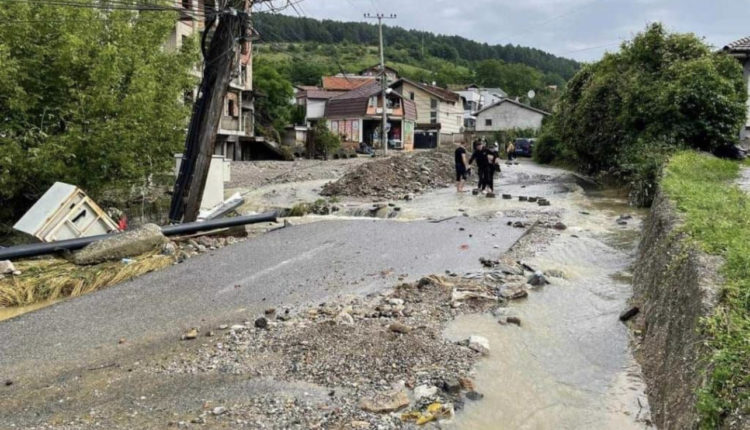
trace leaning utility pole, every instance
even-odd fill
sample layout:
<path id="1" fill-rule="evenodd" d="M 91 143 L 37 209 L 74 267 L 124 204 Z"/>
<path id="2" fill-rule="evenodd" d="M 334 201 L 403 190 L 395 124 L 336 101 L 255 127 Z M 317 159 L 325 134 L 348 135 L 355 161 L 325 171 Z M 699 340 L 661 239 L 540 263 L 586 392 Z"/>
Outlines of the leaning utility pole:
<path id="1" fill-rule="evenodd" d="M 387 82 L 384 58 L 384 50 L 382 24 L 382 19 L 393 19 L 397 18 L 397 14 L 390 14 L 389 16 L 379 13 L 372 15 L 367 13 L 363 16 L 367 19 L 377 19 L 379 28 L 379 36 L 381 80 L 382 106 L 381 142 L 383 146 L 384 155 L 387 155 L 388 147 L 387 130 L 387 96 L 386 92 L 387 86 Z"/>
<path id="2" fill-rule="evenodd" d="M 229 0 L 227 6 L 216 15 L 208 16 L 201 46 L 204 57 L 204 68 L 202 80 L 190 123 L 186 140 L 186 145 L 177 179 L 175 185 L 169 214 L 170 222 L 174 223 L 195 221 L 198 215 L 211 162 L 220 120 L 223 112 L 224 100 L 231 77 L 231 73 L 236 56 L 235 51 L 240 40 L 244 40 L 248 37 L 249 19 L 249 11 L 252 6 L 252 0 Z M 206 36 L 211 28 L 218 20 L 218 24 L 212 35 L 208 51 L 204 51 Z"/>

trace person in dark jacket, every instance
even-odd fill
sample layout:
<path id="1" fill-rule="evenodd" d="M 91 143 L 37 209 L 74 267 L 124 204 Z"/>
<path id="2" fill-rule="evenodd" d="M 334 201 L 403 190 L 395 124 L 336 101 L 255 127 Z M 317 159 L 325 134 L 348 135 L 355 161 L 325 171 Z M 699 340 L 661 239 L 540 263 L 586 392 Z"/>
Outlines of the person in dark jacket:
<path id="1" fill-rule="evenodd" d="M 484 191 L 486 187 L 486 179 L 487 167 L 489 162 L 487 158 L 487 152 L 483 141 L 479 141 L 475 147 L 476 148 L 469 161 L 469 166 L 476 160 L 478 177 L 478 184 L 477 189 L 474 190 L 474 195 Z"/>
<path id="2" fill-rule="evenodd" d="M 494 197 L 494 176 L 495 172 L 499 170 L 499 146 L 496 141 L 492 146 L 487 148 L 486 151 L 487 163 L 485 175 L 485 186 L 488 190 L 487 195 L 489 197 Z"/>

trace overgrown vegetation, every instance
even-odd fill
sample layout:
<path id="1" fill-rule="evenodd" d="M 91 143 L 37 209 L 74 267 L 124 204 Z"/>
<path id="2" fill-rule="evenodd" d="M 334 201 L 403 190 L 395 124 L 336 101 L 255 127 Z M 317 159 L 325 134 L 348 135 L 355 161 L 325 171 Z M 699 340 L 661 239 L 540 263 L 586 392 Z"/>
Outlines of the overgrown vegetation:
<path id="1" fill-rule="evenodd" d="M 673 152 L 682 148 L 691 148 L 710 151 L 737 141 L 740 128 L 745 121 L 747 92 L 739 63 L 728 55 L 713 53 L 709 46 L 692 34 L 670 34 L 659 24 L 653 24 L 629 42 L 624 43 L 618 53 L 606 55 L 601 61 L 585 66 L 569 81 L 552 118 L 548 121 L 536 146 L 536 159 L 541 162 L 559 161 L 571 164 L 587 173 L 597 174 L 604 171 L 630 185 L 632 202 L 647 206 L 654 197 L 654 184 L 664 160 Z"/>
<path id="2" fill-rule="evenodd" d="M 140 13 L 123 10 L 104 11 L 95 9 L 54 6 L 42 3 L 6 2 L 0 11 L 0 106 L 0 230 L 15 220 L 55 181 L 63 181 L 78 185 L 96 197 L 103 189 L 144 183 L 153 174 L 168 170 L 173 162 L 172 155 L 183 143 L 190 106 L 182 102 L 185 92 L 193 89 L 196 80 L 188 72 L 198 58 L 196 42 L 188 39 L 182 50 L 175 52 L 163 48 L 177 18 L 176 12 Z"/>
<path id="3" fill-rule="evenodd" d="M 702 328 L 709 337 L 708 346 L 711 352 L 707 362 L 708 378 L 706 385 L 700 389 L 698 407 L 702 418 L 701 427 L 705 429 L 721 428 L 726 416 L 750 415 L 750 199 L 747 194 L 732 183 L 738 176 L 739 167 L 738 163 L 690 152 L 681 152 L 671 158 L 665 169 L 662 185 L 663 189 L 684 215 L 684 229 L 695 242 L 708 253 L 721 256 L 726 261 L 721 270 L 725 281 L 721 296 L 721 302 L 714 315 L 702 322 Z"/>

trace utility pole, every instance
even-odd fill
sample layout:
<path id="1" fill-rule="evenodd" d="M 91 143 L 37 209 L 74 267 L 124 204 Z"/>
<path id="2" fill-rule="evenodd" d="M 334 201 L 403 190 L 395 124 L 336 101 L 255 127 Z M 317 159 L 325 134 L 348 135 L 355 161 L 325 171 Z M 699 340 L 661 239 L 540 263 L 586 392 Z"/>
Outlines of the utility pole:
<path id="1" fill-rule="evenodd" d="M 387 95 L 386 91 L 387 87 L 387 81 L 384 58 L 384 49 L 382 25 L 382 19 L 396 19 L 398 15 L 394 14 L 386 15 L 379 13 L 374 15 L 367 13 L 363 16 L 367 19 L 378 19 L 379 33 L 380 61 L 382 105 L 381 142 L 383 146 L 384 155 L 387 155 L 388 147 L 387 130 Z"/>
<path id="2" fill-rule="evenodd" d="M 169 217 L 171 223 L 191 222 L 197 219 L 214 150 L 219 123 L 223 112 L 224 100 L 231 77 L 231 73 L 236 57 L 236 50 L 240 41 L 247 40 L 249 25 L 249 11 L 252 6 L 252 0 L 229 0 L 228 5 L 217 15 L 207 19 L 201 48 L 204 55 L 204 70 L 198 96 L 195 104 L 186 139 L 186 145 L 177 179 L 174 188 Z M 216 28 L 211 37 L 209 49 L 205 51 L 205 40 L 210 28 L 218 21 Z"/>

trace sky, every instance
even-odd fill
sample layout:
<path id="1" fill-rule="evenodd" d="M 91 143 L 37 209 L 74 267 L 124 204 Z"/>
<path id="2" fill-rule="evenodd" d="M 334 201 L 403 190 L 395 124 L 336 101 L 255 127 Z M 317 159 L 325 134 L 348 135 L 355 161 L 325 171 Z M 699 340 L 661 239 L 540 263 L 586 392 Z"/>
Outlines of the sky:
<path id="1" fill-rule="evenodd" d="M 513 44 L 538 48 L 556 55 L 583 61 L 596 61 L 607 51 L 616 51 L 623 40 L 628 40 L 652 22 L 662 22 L 671 31 L 694 33 L 710 44 L 719 48 L 730 42 L 750 35 L 750 0 L 463 0 L 303 0 L 296 5 L 300 15 L 321 19 L 325 18 L 341 21 L 364 21 L 363 13 L 397 14 L 397 19 L 387 20 L 387 24 L 442 34 L 458 35 L 474 40 L 491 44 Z M 288 9 L 282 13 L 298 15 L 293 9 Z"/>

